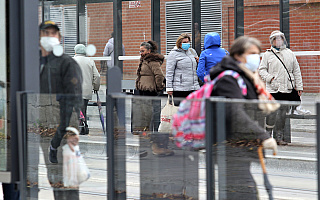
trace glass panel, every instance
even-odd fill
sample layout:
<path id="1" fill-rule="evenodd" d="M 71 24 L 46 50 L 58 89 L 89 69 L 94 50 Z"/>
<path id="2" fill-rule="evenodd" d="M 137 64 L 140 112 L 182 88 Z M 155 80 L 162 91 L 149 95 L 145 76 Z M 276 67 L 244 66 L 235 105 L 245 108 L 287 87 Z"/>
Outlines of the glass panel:
<path id="1" fill-rule="evenodd" d="M 217 143 L 214 147 L 212 152 L 214 163 L 212 167 L 217 166 L 211 170 L 216 171 L 215 176 L 216 185 L 215 192 L 217 199 L 258 199 L 268 199 L 269 194 L 265 188 L 272 186 L 273 199 L 302 198 L 317 199 L 317 187 L 316 148 L 315 144 L 316 138 L 316 132 L 315 115 L 303 115 L 291 114 L 290 108 L 295 107 L 297 104 L 282 101 L 279 109 L 269 114 L 263 113 L 259 108 L 260 104 L 253 103 L 227 102 L 223 104 L 213 101 L 215 121 L 217 129 L 215 135 Z M 263 176 L 262 169 L 257 150 L 260 142 L 254 139 L 265 137 L 266 138 L 270 137 L 270 133 L 273 138 L 278 142 L 278 151 L 275 156 L 272 149 L 264 149 L 266 172 Z M 304 99 L 304 105 L 313 113 L 315 106 L 311 99 Z M 225 132 L 223 130 L 218 118 L 223 121 L 221 111 L 225 109 Z M 221 138 L 225 134 L 227 138 L 226 142 L 219 142 L 219 137 Z M 274 128 L 266 128 L 266 124 L 271 125 L 275 125 Z M 308 184 L 303 184 L 308 180 Z"/>
<path id="2" fill-rule="evenodd" d="M 70 130 L 66 135 L 63 126 L 75 127 L 78 131 L 83 128 L 81 116 L 79 116 L 79 110 L 75 109 L 73 111 L 73 106 L 61 100 L 61 96 L 72 100 L 75 96 L 40 94 L 31 94 L 27 96 L 28 105 L 27 109 L 28 119 L 27 150 L 28 154 L 27 167 L 27 197 L 31 199 L 106 199 L 107 180 L 106 167 L 106 138 L 101 125 L 99 112 L 97 106 L 88 106 L 87 115 L 89 117 L 88 124 L 90 128 L 90 134 L 78 136 L 79 142 L 71 143 L 72 136 Z M 52 163 L 52 156 L 50 160 L 50 149 L 55 145 L 60 145 L 57 147 L 57 159 L 58 163 Z M 85 165 L 79 161 L 80 155 L 84 159 Z M 76 152 L 70 151 L 69 142 Z M 90 174 L 82 167 L 88 167 Z"/>
<path id="3" fill-rule="evenodd" d="M 117 199 L 199 199 L 199 194 L 199 151 L 186 151 L 175 146 L 173 138 L 169 130 L 164 127 L 159 127 L 160 121 L 160 113 L 168 101 L 166 98 L 143 96 L 125 97 L 126 117 L 126 128 L 121 133 L 119 128 L 115 128 L 115 165 L 116 193 Z M 116 98 L 115 101 L 125 100 L 121 98 Z M 116 116 L 115 121 L 119 119 Z"/>
<path id="4" fill-rule="evenodd" d="M 9 150 L 8 145 L 10 141 L 10 135 L 8 134 L 7 125 L 8 116 L 7 107 L 7 52 L 8 48 L 7 47 L 7 27 L 6 20 L 7 22 L 6 12 L 7 14 L 6 7 L 6 1 L 0 1 L 0 57 L 0 61 L 1 59 L 0 66 L 0 161 L 1 159 L 0 166 L 0 171 L 7 171 L 9 167 L 7 162 L 8 160 Z"/>

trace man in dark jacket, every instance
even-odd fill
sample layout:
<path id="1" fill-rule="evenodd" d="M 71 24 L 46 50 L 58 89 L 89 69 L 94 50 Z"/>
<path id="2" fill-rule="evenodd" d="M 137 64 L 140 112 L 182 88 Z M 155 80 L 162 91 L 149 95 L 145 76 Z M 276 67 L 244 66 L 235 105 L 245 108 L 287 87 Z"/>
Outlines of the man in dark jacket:
<path id="1" fill-rule="evenodd" d="M 66 128 L 69 124 L 72 112 L 74 107 L 77 109 L 81 106 L 82 100 L 81 96 L 82 92 L 81 83 L 82 85 L 82 75 L 81 70 L 76 61 L 66 54 L 62 54 L 60 57 L 53 54 L 53 49 L 59 45 L 61 37 L 60 35 L 58 26 L 52 21 L 45 21 L 40 26 L 41 61 L 40 74 L 40 92 L 48 94 L 56 94 L 56 99 L 59 103 L 60 107 L 60 124 L 54 136 L 51 141 L 51 145 L 49 151 L 49 161 L 52 163 L 58 163 L 57 156 L 57 149 L 60 145 L 62 139 L 66 132 Z"/>
<path id="2" fill-rule="evenodd" d="M 44 151 L 49 147 L 48 158 L 49 162 L 45 159 L 48 179 L 54 191 L 54 199 L 79 199 L 79 190 L 76 188 L 63 189 L 63 170 L 61 164 L 57 165 L 58 162 L 58 148 L 63 138 L 66 133 L 66 129 L 69 125 L 72 113 L 74 108 L 78 116 L 82 102 L 82 72 L 76 61 L 71 57 L 63 53 L 62 49 L 59 50 L 61 37 L 58 26 L 53 21 L 45 21 L 40 24 L 40 43 L 41 47 L 40 70 L 40 85 L 41 101 L 49 101 L 51 102 L 49 106 L 52 110 L 56 100 L 59 104 L 59 115 L 60 120 L 59 125 L 49 145 L 48 144 L 48 137 L 41 137 L 41 147 L 45 156 L 48 153 Z M 48 113 L 51 121 L 55 118 L 55 113 L 51 111 L 47 111 L 47 109 L 44 105 L 44 112 Z M 75 139 L 78 140 L 78 136 L 71 136 Z M 59 158 L 63 156 L 60 152 Z"/>

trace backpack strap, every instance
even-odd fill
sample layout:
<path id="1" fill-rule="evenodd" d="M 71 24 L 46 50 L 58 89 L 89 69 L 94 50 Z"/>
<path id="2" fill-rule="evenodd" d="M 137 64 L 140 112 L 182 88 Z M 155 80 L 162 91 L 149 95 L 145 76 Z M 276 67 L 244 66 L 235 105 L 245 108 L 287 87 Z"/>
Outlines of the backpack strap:
<path id="1" fill-rule="evenodd" d="M 231 76 L 236 79 L 239 86 L 242 92 L 242 95 L 245 96 L 247 95 L 247 87 L 243 79 L 240 75 L 240 74 L 235 71 L 231 70 L 226 70 L 222 72 L 214 79 L 215 80 L 209 82 L 209 84 L 212 84 L 214 86 L 218 80 L 219 80 L 223 77 L 227 75 Z"/>

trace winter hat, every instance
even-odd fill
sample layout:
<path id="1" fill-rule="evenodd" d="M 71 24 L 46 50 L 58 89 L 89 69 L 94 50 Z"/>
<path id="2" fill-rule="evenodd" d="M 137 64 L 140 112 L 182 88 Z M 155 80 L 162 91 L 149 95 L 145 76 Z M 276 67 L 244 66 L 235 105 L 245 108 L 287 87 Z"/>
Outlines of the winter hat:
<path id="1" fill-rule="evenodd" d="M 77 44 L 74 48 L 76 54 L 86 54 L 86 47 L 82 44 Z"/>

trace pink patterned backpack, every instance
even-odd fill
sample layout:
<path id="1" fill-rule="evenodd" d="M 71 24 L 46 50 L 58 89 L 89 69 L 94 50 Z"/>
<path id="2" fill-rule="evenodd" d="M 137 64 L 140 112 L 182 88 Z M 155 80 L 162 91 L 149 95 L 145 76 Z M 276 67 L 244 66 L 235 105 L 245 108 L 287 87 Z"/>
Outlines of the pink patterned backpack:
<path id="1" fill-rule="evenodd" d="M 181 102 L 177 113 L 173 116 L 172 133 L 175 139 L 175 142 L 178 147 L 181 148 L 200 149 L 205 148 L 205 99 L 210 97 L 213 88 L 216 82 L 221 78 L 226 75 L 232 76 L 236 79 L 241 90 L 243 95 L 247 95 L 247 88 L 241 76 L 237 72 L 230 70 L 226 70 L 219 74 L 215 79 L 211 81 L 207 81 L 200 89 L 188 95 L 186 99 Z"/>

